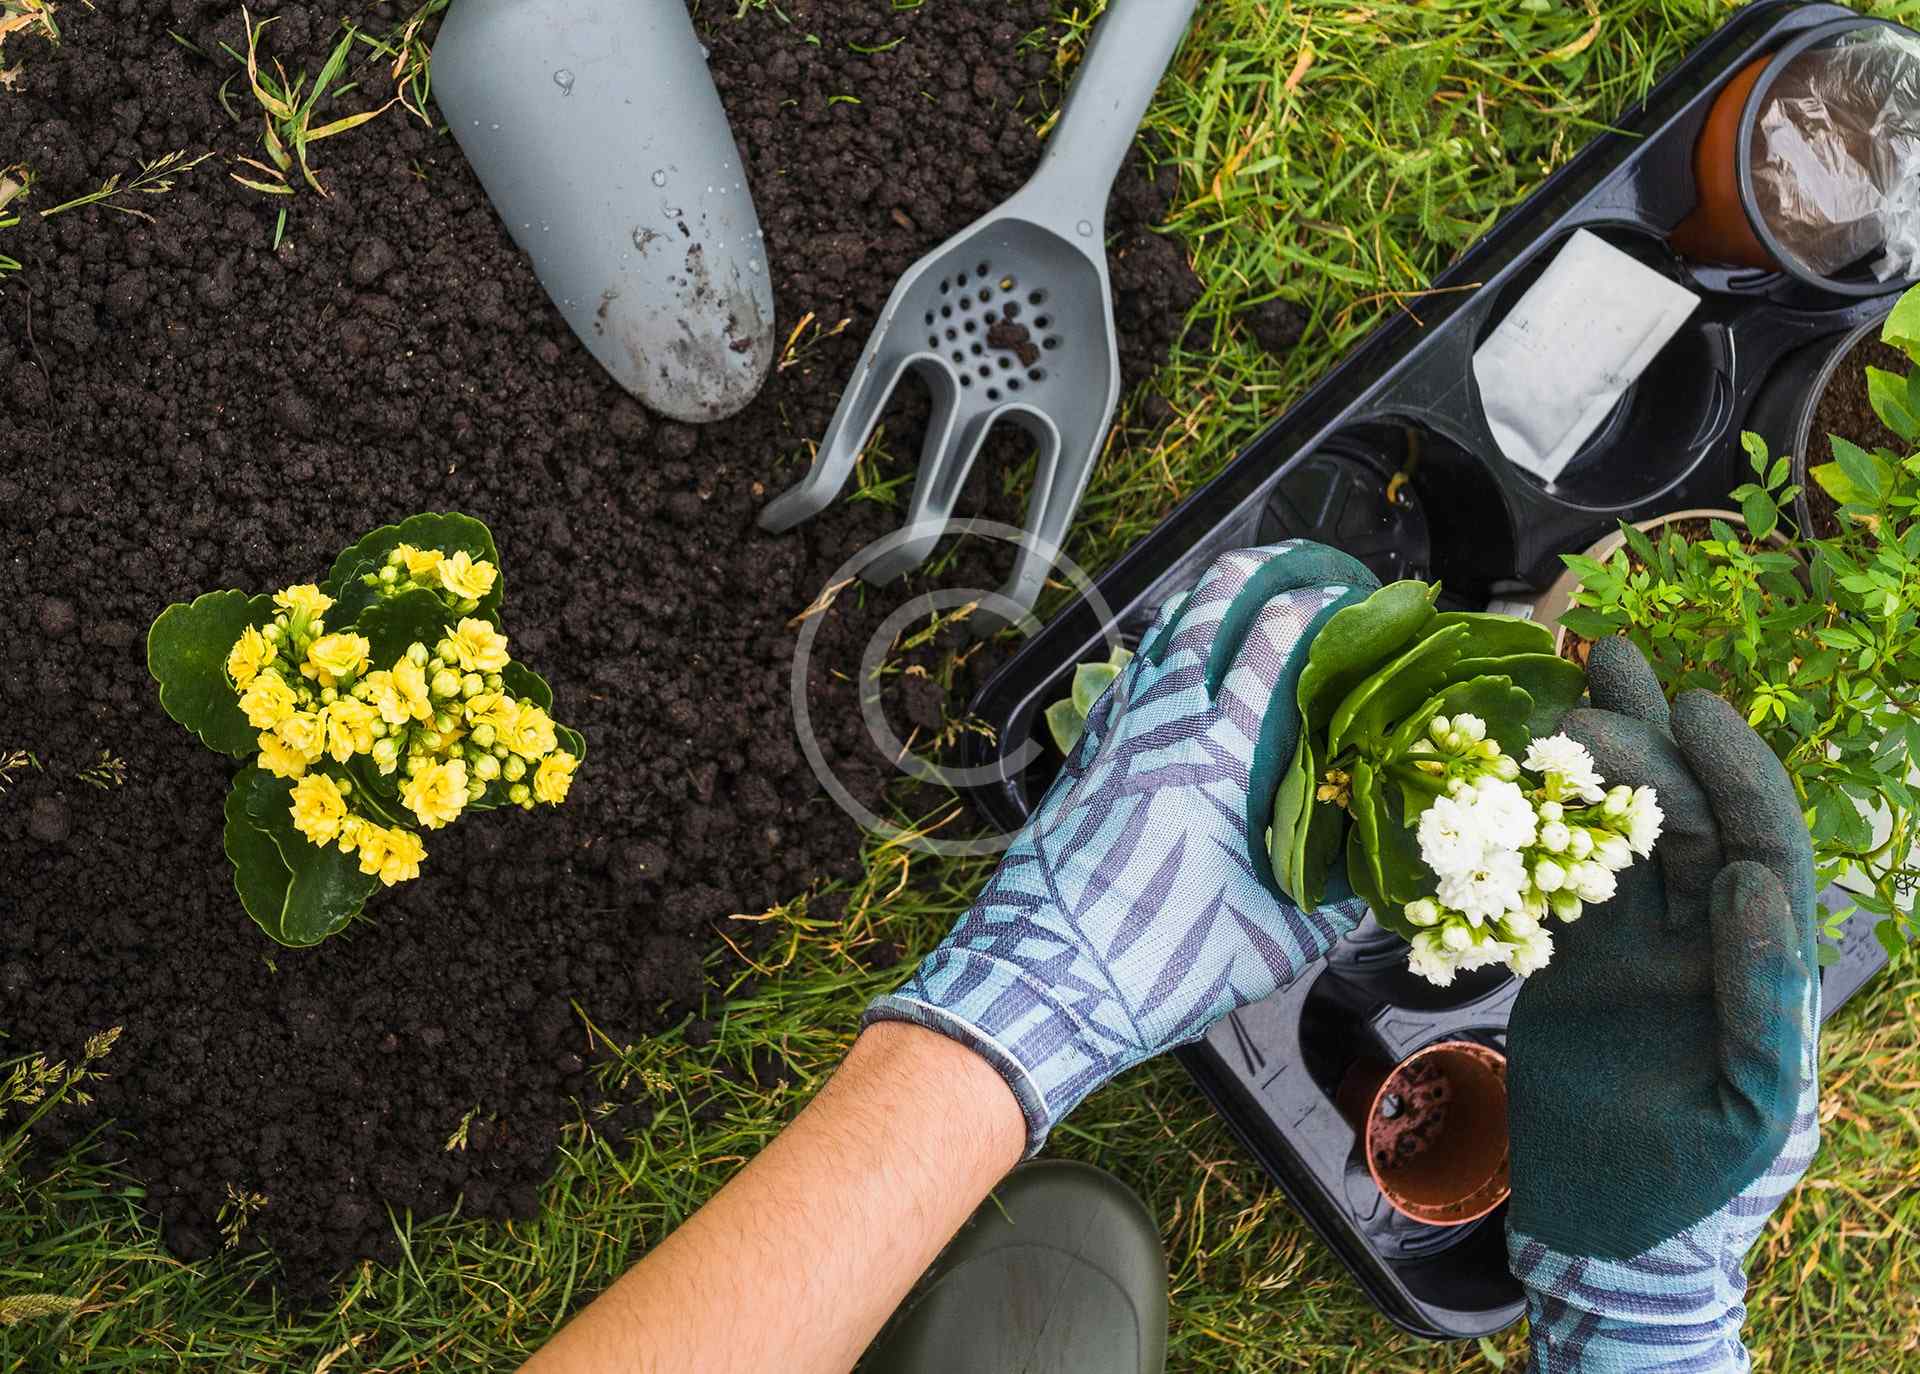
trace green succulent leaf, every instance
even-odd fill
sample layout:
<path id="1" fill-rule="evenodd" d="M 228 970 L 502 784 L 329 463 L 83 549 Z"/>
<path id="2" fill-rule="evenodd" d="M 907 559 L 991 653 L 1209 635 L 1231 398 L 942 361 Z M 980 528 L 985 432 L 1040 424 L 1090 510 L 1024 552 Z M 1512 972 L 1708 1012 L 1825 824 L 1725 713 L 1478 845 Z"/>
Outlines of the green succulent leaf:
<path id="1" fill-rule="evenodd" d="M 1070 697 L 1054 703 L 1045 710 L 1044 719 L 1051 738 L 1062 754 L 1070 755 L 1077 744 L 1085 726 L 1085 717 L 1077 711 Z"/>
<path id="2" fill-rule="evenodd" d="M 1420 858 L 1417 837 L 1408 824 L 1396 789 L 1381 786 L 1382 780 L 1371 763 L 1363 759 L 1355 763 L 1349 812 L 1353 823 L 1348 842 L 1350 882 L 1355 868 L 1355 850 L 1366 887 L 1355 881 L 1355 892 L 1363 896 L 1383 923 L 1392 918 L 1405 925 L 1402 913 L 1405 903 L 1433 893 L 1436 882 Z"/>
<path id="3" fill-rule="evenodd" d="M 365 607 L 358 615 L 356 630 L 368 639 L 370 660 L 374 669 L 390 669 L 415 641 L 424 644 L 430 653 L 456 624 L 459 617 L 447 608 L 438 595 L 423 588 L 412 588 L 386 600 Z"/>
<path id="4" fill-rule="evenodd" d="M 517 700 L 529 700 L 544 710 L 552 711 L 553 693 L 550 685 L 542 676 L 516 660 L 502 670 L 502 680 L 505 690 Z"/>
<path id="5" fill-rule="evenodd" d="M 270 598 L 231 590 L 206 593 L 190 603 L 175 603 L 162 612 L 148 632 L 148 669 L 158 684 L 161 704 L 168 715 L 198 736 L 212 750 L 242 758 L 258 751 L 257 731 L 248 725 L 226 671 L 226 661 L 234 644 L 248 626 L 264 626 L 272 621 L 273 607 Z"/>
<path id="6" fill-rule="evenodd" d="M 348 925 L 379 885 L 378 877 L 361 874 L 356 859 L 334 847 L 313 846 L 293 825 L 290 800 L 293 783 L 251 766 L 237 775 L 227 804 L 226 850 L 236 870 L 236 889 L 249 915 L 274 941 L 293 948 L 315 945 Z M 262 839 L 278 854 L 278 868 L 268 862 Z"/>
<path id="7" fill-rule="evenodd" d="M 1348 744 L 1383 738 L 1404 715 L 1450 680 L 1450 671 L 1466 647 L 1471 634 L 1469 626 L 1456 624 L 1424 637 L 1355 687 L 1334 712 L 1328 728 L 1327 758 L 1336 760 Z"/>
<path id="8" fill-rule="evenodd" d="M 1471 632 L 1470 645 L 1477 657 L 1497 657 L 1515 654 L 1551 654 L 1553 650 L 1553 632 L 1548 626 L 1516 616 L 1483 612 L 1449 612 L 1436 615 L 1427 628 L 1428 635 L 1456 625 L 1466 625 Z"/>
<path id="9" fill-rule="evenodd" d="M 1449 685 L 1405 717 L 1387 742 L 1382 758 L 1394 762 L 1408 757 L 1414 742 L 1424 736 L 1435 715 L 1473 714 L 1486 722 L 1488 734 L 1507 753 L 1517 758 L 1524 754 L 1530 739 L 1526 726 L 1535 708 L 1531 697 L 1505 676 L 1484 676 Z"/>
<path id="10" fill-rule="evenodd" d="M 327 618 L 330 627 L 340 629 L 356 623 L 360 613 L 377 599 L 375 591 L 361 580 L 366 573 L 378 573 L 395 547 L 404 543 L 419 548 L 436 548 L 449 553 L 464 550 L 476 561 L 484 559 L 497 569 L 496 580 L 474 614 L 499 626 L 504 590 L 504 573 L 494 539 L 485 523 L 461 513 L 421 513 L 372 531 L 339 555 L 322 587 L 337 603 Z"/>
<path id="11" fill-rule="evenodd" d="M 1298 699 L 1308 730 L 1316 733 L 1327 726 L 1340 702 L 1381 664 L 1403 649 L 1435 618 L 1432 606 L 1439 587 L 1411 580 L 1392 583 L 1372 593 L 1366 600 L 1338 611 L 1314 639 L 1299 681 Z"/>
<path id="12" fill-rule="evenodd" d="M 1505 677 L 1531 697 L 1532 711 L 1524 723 L 1529 739 L 1550 735 L 1556 730 L 1562 717 L 1580 701 L 1586 690 L 1586 674 L 1577 665 L 1554 654 L 1519 654 L 1496 658 L 1461 659 L 1455 666 L 1455 676 L 1463 680 L 1485 677 Z M 1507 749 L 1517 756 L 1524 751 L 1524 743 L 1519 750 Z"/>
<path id="13" fill-rule="evenodd" d="M 1268 834 L 1269 857 L 1276 881 L 1282 892 L 1304 910 L 1308 908 L 1301 891 L 1295 860 L 1296 832 L 1304 830 L 1307 818 L 1313 772 L 1311 743 L 1303 737 L 1276 793 L 1274 811 Z"/>
<path id="14" fill-rule="evenodd" d="M 555 728 L 560 748 L 572 754 L 583 764 L 587 757 L 587 748 L 583 735 L 567 726 L 556 724 Z"/>
<path id="15" fill-rule="evenodd" d="M 1072 681 L 1070 701 L 1073 707 L 1083 721 L 1089 716 L 1095 704 L 1119 674 L 1120 668 L 1109 662 L 1082 663 L 1076 668 Z"/>

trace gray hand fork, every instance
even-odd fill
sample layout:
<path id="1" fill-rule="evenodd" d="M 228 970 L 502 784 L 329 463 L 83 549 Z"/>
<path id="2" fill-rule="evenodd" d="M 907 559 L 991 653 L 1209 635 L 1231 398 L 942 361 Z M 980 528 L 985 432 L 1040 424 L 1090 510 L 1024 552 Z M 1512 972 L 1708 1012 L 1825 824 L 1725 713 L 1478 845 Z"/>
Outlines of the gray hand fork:
<path id="1" fill-rule="evenodd" d="M 1063 543 L 1118 402 L 1119 371 L 1105 243 L 1105 210 L 1111 186 L 1160 79 L 1182 38 L 1197 0 L 1111 0 L 1068 94 L 1037 171 L 1020 192 L 918 261 L 897 284 L 847 386 L 808 475 L 762 510 L 760 525 L 780 532 L 816 514 L 838 495 L 903 373 L 917 371 L 932 390 L 933 407 L 906 526 L 862 575 L 870 582 L 884 582 L 919 564 L 934 550 L 988 430 L 1003 419 L 1029 432 L 1039 449 L 1027 529 L 1006 588 L 974 618 L 985 629 L 1029 612 Z"/>

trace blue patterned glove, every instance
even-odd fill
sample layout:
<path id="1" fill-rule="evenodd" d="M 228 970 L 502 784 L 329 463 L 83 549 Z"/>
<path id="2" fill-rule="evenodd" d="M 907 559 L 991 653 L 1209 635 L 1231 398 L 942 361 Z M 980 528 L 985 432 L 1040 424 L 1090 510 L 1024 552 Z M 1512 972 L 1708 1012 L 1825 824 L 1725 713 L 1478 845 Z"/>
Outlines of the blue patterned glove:
<path id="1" fill-rule="evenodd" d="M 1040 1148 L 1052 1126 L 1097 1087 L 1140 1060 L 1198 1038 L 1220 1017 L 1287 984 L 1359 919 L 1357 901 L 1306 916 L 1280 895 L 1269 866 L 1265 841 L 1275 790 L 1295 748 L 1298 721 L 1297 686 L 1310 640 L 1336 611 L 1369 595 L 1379 584 L 1356 560 L 1320 545 L 1297 541 L 1221 556 L 1187 597 L 1164 608 L 1135 657 L 1095 705 L 1080 743 L 974 905 L 899 991 L 874 1001 L 864 1021 L 906 1019 L 973 1047 L 1005 1078 L 1027 1117 L 1029 1155 Z"/>
<path id="2" fill-rule="evenodd" d="M 1669 819 L 1654 858 L 1622 875 L 1618 894 L 1565 930 L 1551 966 L 1529 979 L 1516 1001 L 1508 1033 L 1513 1160 L 1508 1242 L 1513 1271 L 1528 1290 L 1533 1350 L 1529 1374 L 1613 1374 L 1617 1371 L 1746 1371 L 1743 1259 L 1780 1201 L 1809 1166 L 1818 1145 L 1816 1065 L 1819 997 L 1811 846 L 1792 786 L 1774 755 L 1726 703 L 1698 691 L 1682 695 L 1670 712 L 1644 659 L 1624 640 L 1594 645 L 1588 683 L 1596 708 L 1571 712 L 1563 727 L 1589 747 L 1608 781 L 1655 787 Z"/>

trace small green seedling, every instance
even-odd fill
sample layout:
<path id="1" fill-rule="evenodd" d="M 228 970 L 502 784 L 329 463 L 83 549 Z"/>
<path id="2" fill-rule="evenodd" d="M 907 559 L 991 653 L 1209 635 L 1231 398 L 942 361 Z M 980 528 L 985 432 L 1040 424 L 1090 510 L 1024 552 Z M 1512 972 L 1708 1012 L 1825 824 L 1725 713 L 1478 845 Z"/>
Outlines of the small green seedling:
<path id="1" fill-rule="evenodd" d="M 1053 742 L 1062 753 L 1070 755 L 1084 732 L 1087 719 L 1099 698 L 1133 658 L 1132 651 L 1117 645 L 1106 660 L 1081 664 L 1075 670 L 1069 697 L 1055 703 L 1045 711 L 1044 719 Z"/>

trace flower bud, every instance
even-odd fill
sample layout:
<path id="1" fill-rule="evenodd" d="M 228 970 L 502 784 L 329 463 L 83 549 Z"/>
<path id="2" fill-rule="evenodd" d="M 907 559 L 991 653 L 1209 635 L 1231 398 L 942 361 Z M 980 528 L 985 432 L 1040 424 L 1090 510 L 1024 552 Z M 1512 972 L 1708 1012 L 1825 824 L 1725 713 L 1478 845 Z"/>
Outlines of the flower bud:
<path id="1" fill-rule="evenodd" d="M 451 735 L 457 728 L 459 724 L 459 717 L 453 712 L 443 710 L 436 713 L 433 719 L 433 726 L 444 735 Z"/>
<path id="2" fill-rule="evenodd" d="M 1486 735 L 1486 723 L 1478 717 L 1467 713 L 1455 717 L 1453 724 L 1455 729 L 1469 740 L 1477 743 L 1483 741 Z"/>
<path id="3" fill-rule="evenodd" d="M 444 735 L 436 729 L 429 728 L 421 732 L 418 739 L 421 748 L 430 753 L 437 753 L 445 747 L 446 741 Z"/>
<path id="4" fill-rule="evenodd" d="M 499 673 L 490 673 L 485 676 L 484 680 L 487 690 L 497 691 L 503 689 L 503 676 Z"/>
<path id="5" fill-rule="evenodd" d="M 1583 904 L 1575 893 L 1564 888 L 1550 895 L 1549 904 L 1554 916 L 1565 922 L 1575 921 L 1582 915 Z"/>
<path id="6" fill-rule="evenodd" d="M 434 697 L 443 698 L 453 697 L 459 694 L 461 686 L 460 675 L 448 668 L 442 668 L 433 675 L 430 684 L 430 692 Z"/>
<path id="7" fill-rule="evenodd" d="M 524 806 L 531 805 L 531 791 L 525 783 L 519 783 L 510 787 L 508 794 L 510 801 L 515 804 Z"/>
<path id="8" fill-rule="evenodd" d="M 323 704 L 329 705 L 334 703 L 338 698 L 338 690 L 333 687 L 322 687 L 320 694 L 320 698 Z"/>
<path id="9" fill-rule="evenodd" d="M 381 569 L 378 575 L 378 582 L 390 586 L 396 583 L 399 579 L 399 570 L 390 562 L 389 565 Z"/>
<path id="10" fill-rule="evenodd" d="M 1518 779 L 1520 772 L 1518 763 L 1511 756 L 1500 754 L 1493 761 L 1491 770 L 1493 775 L 1503 781 L 1514 781 Z"/>
<path id="11" fill-rule="evenodd" d="M 1451 723 L 1445 716 L 1437 715 L 1430 721 L 1428 729 L 1430 736 L 1435 743 L 1444 745 L 1451 731 Z"/>
<path id="12" fill-rule="evenodd" d="M 405 772 L 410 777 L 417 775 L 428 764 L 428 759 L 419 753 L 410 753 L 405 763 Z"/>
<path id="13" fill-rule="evenodd" d="M 483 721 L 475 726 L 470 734 L 471 741 L 482 750 L 489 750 L 494 747 L 496 740 L 496 731 L 493 724 Z"/>
<path id="14" fill-rule="evenodd" d="M 404 556 L 400 549 L 396 547 L 390 551 L 386 561 L 388 567 L 392 567 L 396 568 L 404 562 Z"/>
<path id="15" fill-rule="evenodd" d="M 1551 823 L 1563 821 L 1564 816 L 1564 808 L 1561 803 L 1554 801 L 1542 801 L 1537 808 L 1539 819 L 1544 823 Z"/>
<path id="16" fill-rule="evenodd" d="M 467 789 L 469 801 L 477 802 L 484 796 L 487 789 L 487 783 L 477 777 L 470 781 Z"/>
<path id="17" fill-rule="evenodd" d="M 1616 834 L 1602 834 L 1596 843 L 1593 858 L 1610 871 L 1618 872 L 1630 867 L 1633 861 L 1633 853 L 1626 839 Z"/>
<path id="18" fill-rule="evenodd" d="M 1532 911 L 1524 908 L 1516 908 L 1505 913 L 1502 918 L 1502 924 L 1510 936 L 1527 936 L 1539 929 L 1539 920 Z"/>
<path id="19" fill-rule="evenodd" d="M 461 697 L 469 699 L 480 694 L 485 689 L 483 680 L 478 674 L 470 673 L 461 678 L 460 691 Z"/>
<path id="20" fill-rule="evenodd" d="M 1532 876 L 1535 885 L 1541 892 L 1551 894 L 1561 889 L 1567 882 L 1567 872 L 1560 864 L 1551 859 L 1542 858 L 1534 867 Z"/>
<path id="21" fill-rule="evenodd" d="M 1446 948 L 1457 952 L 1466 950 L 1473 943 L 1470 931 L 1464 924 L 1448 924 L 1441 933 L 1441 941 Z"/>
<path id="22" fill-rule="evenodd" d="M 378 738 L 375 743 L 371 752 L 373 758 L 383 771 L 390 770 L 397 760 L 398 750 L 397 742 L 391 738 Z"/>
<path id="23" fill-rule="evenodd" d="M 1584 860 L 1591 855 L 1593 848 L 1593 840 L 1591 832 L 1585 827 L 1571 829 L 1569 841 L 1569 851 L 1575 859 Z"/>
<path id="24" fill-rule="evenodd" d="M 1497 742 L 1489 740 L 1483 740 L 1477 744 L 1477 753 L 1481 758 L 1492 760 L 1501 758 L 1501 751 Z"/>
<path id="25" fill-rule="evenodd" d="M 456 612 L 465 615 L 478 611 L 478 600 L 470 598 L 464 598 L 456 603 Z"/>
<path id="26" fill-rule="evenodd" d="M 1571 839 L 1569 828 L 1557 818 L 1548 820 L 1544 819 L 1538 833 L 1538 842 L 1541 848 L 1556 854 L 1566 851 Z M 1544 818 L 1546 814 L 1546 807 L 1549 803 L 1540 807 L 1540 814 Z"/>
<path id="27" fill-rule="evenodd" d="M 1429 898 L 1420 898 L 1405 905 L 1404 912 L 1406 919 L 1415 926 L 1426 927 L 1437 924 L 1442 916 L 1437 903 Z"/>
<path id="28" fill-rule="evenodd" d="M 504 775 L 510 783 L 518 783 L 526 774 L 526 763 L 518 755 L 510 755 L 504 762 L 502 766 Z"/>
<path id="29" fill-rule="evenodd" d="M 368 723 L 367 729 L 371 737 L 377 740 L 386 736 L 389 728 L 383 720 L 376 718 Z"/>
<path id="30" fill-rule="evenodd" d="M 1632 789 L 1624 785 L 1617 785 L 1607 792 L 1603 806 L 1603 815 L 1615 818 L 1625 815 L 1632 803 Z"/>
<path id="31" fill-rule="evenodd" d="M 1574 866 L 1568 873 L 1569 886 L 1583 902 L 1591 903 L 1608 901 L 1615 893 L 1616 883 L 1613 872 L 1596 862 L 1588 861 Z"/>
<path id="32" fill-rule="evenodd" d="M 277 644 L 284 638 L 285 631 L 283 627 L 284 617 L 279 617 L 275 623 L 271 623 L 264 627 L 261 632 L 263 637 L 267 642 Z"/>
<path id="33" fill-rule="evenodd" d="M 424 644 L 416 642 L 408 647 L 406 654 L 407 659 L 417 667 L 424 667 L 428 661 L 428 654 Z"/>
<path id="34" fill-rule="evenodd" d="M 436 646 L 435 655 L 436 659 L 444 663 L 452 663 L 458 660 L 458 648 L 451 639 L 444 639 Z"/>
<path id="35" fill-rule="evenodd" d="M 353 787 L 351 780 L 343 777 L 335 780 L 335 785 L 340 794 L 344 796 L 351 794 Z"/>
<path id="36" fill-rule="evenodd" d="M 480 753 L 474 759 L 472 765 L 475 776 L 484 781 L 490 782 L 501 776 L 501 765 L 499 760 L 489 753 Z"/>

